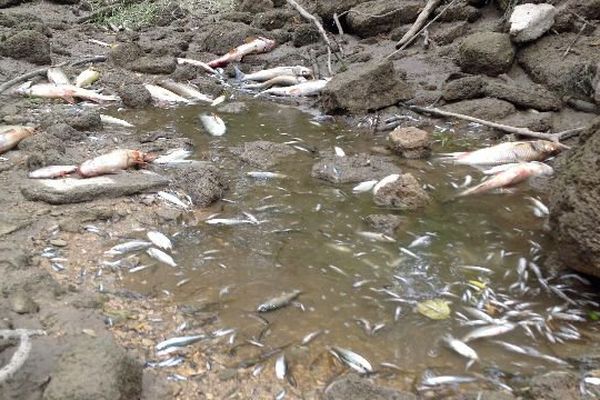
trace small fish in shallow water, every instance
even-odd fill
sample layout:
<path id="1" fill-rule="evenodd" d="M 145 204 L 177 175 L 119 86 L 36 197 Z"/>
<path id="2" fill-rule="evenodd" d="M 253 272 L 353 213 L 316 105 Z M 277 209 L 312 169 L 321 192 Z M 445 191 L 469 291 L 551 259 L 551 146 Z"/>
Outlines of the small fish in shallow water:
<path id="1" fill-rule="evenodd" d="M 95 91 L 77 87 L 73 85 L 63 85 L 57 86 L 53 84 L 38 84 L 27 88 L 19 89 L 18 93 L 26 96 L 48 98 L 61 98 L 70 103 L 74 103 L 76 98 L 98 102 L 120 101 L 119 96 L 103 95 Z"/>
<path id="2" fill-rule="evenodd" d="M 257 97 L 266 94 L 274 95 L 278 96 L 299 97 L 318 96 L 327 84 L 329 81 L 329 79 L 323 79 L 321 80 L 312 80 L 295 85 L 284 87 L 274 87 L 263 91 L 258 93 L 253 97 Z"/>
<path id="3" fill-rule="evenodd" d="M 188 104 L 192 102 L 191 101 L 171 91 L 159 86 L 150 84 L 144 84 L 144 86 L 148 91 L 155 102 L 162 103 L 184 103 Z"/>
<path id="4" fill-rule="evenodd" d="M 194 87 L 192 85 L 173 81 L 174 80 L 164 80 L 159 82 L 160 86 L 178 95 L 190 100 L 196 100 L 210 103 L 214 100 L 210 97 L 202 93 Z"/>
<path id="5" fill-rule="evenodd" d="M 206 335 L 202 334 L 197 335 L 176 337 L 169 339 L 159 343 L 155 347 L 156 351 L 161 351 L 173 347 L 184 347 L 197 342 L 201 340 L 206 338 Z"/>
<path id="6" fill-rule="evenodd" d="M 400 176 L 399 174 L 391 174 L 378 181 L 376 185 L 375 184 L 372 191 L 374 195 L 383 187 L 388 184 L 392 183 L 398 180 Z"/>
<path id="7" fill-rule="evenodd" d="M 173 246 L 172 247 L 172 243 L 168 237 L 160 232 L 156 231 L 148 231 L 147 234 L 148 239 L 156 246 L 165 250 L 171 250 Z"/>
<path id="8" fill-rule="evenodd" d="M 115 125 L 117 126 L 126 127 L 130 128 L 135 126 L 134 125 L 128 122 L 118 118 L 103 114 L 100 114 L 100 118 L 102 123 L 105 124 Z"/>
<path id="9" fill-rule="evenodd" d="M 345 151 L 341 148 L 337 146 L 334 146 L 335 153 L 337 157 L 345 157 L 346 155 Z"/>
<path id="10" fill-rule="evenodd" d="M 483 193 L 496 189 L 512 186 L 522 182 L 531 177 L 536 176 L 549 176 L 553 174 L 553 169 L 549 166 L 540 162 L 532 161 L 533 162 L 523 163 L 499 173 L 487 180 L 458 194 L 457 197 Z"/>
<path id="11" fill-rule="evenodd" d="M 212 114 L 203 114 L 199 117 L 202 124 L 204 128 L 210 135 L 215 136 L 223 136 L 226 132 L 226 126 L 224 121 L 214 113 Z"/>
<path id="12" fill-rule="evenodd" d="M 478 379 L 474 377 L 464 376 L 434 376 L 423 379 L 422 385 L 427 386 L 434 386 L 450 384 L 455 384 L 470 383 L 474 382 Z"/>
<path id="13" fill-rule="evenodd" d="M 84 88 L 90 85 L 96 81 L 100 78 L 100 72 L 92 68 L 88 68 L 80 73 L 75 80 L 75 86 L 79 87 Z"/>
<path id="14" fill-rule="evenodd" d="M 187 209 L 191 206 L 185 203 L 175 195 L 171 193 L 162 191 L 158 191 L 157 195 L 164 200 L 172 204 L 184 209 Z"/>
<path id="15" fill-rule="evenodd" d="M 318 336 L 322 334 L 324 332 L 321 330 L 316 330 L 318 331 L 314 331 L 304 336 L 301 342 L 301 345 L 304 346 L 308 344 L 318 337 Z"/>
<path id="16" fill-rule="evenodd" d="M 371 180 L 367 181 L 364 181 L 353 187 L 352 191 L 355 193 L 360 193 L 370 191 L 376 185 L 378 181 L 376 180 Z"/>
<path id="17" fill-rule="evenodd" d="M 136 240 L 116 245 L 104 253 L 111 255 L 120 255 L 132 252 L 148 249 L 152 244 L 151 242 Z"/>
<path id="18" fill-rule="evenodd" d="M 244 56 L 254 53 L 262 53 L 270 51 L 276 46 L 276 41 L 262 37 L 260 37 L 241 45 L 222 56 L 208 63 L 211 68 L 225 67 L 232 62 L 240 62 Z"/>
<path id="19" fill-rule="evenodd" d="M 373 372 L 372 366 L 368 360 L 362 356 L 350 350 L 334 346 L 331 349 L 331 353 L 351 368 L 361 374 L 365 374 Z"/>
<path id="20" fill-rule="evenodd" d="M 393 242 L 397 241 L 394 238 L 379 232 L 359 231 L 357 231 L 356 234 L 366 239 L 374 241 L 387 242 Z"/>
<path id="21" fill-rule="evenodd" d="M 473 349 L 465 343 L 457 339 L 450 335 L 446 335 L 443 339 L 447 346 L 453 350 L 460 355 L 471 360 L 472 362 L 480 360 L 479 359 L 478 355 L 474 349 Z"/>
<path id="22" fill-rule="evenodd" d="M 214 99 L 210 105 L 212 106 L 210 107 L 215 107 L 222 103 L 226 100 L 226 96 L 224 95 L 222 95 Z"/>
<path id="23" fill-rule="evenodd" d="M 154 164 L 175 164 L 184 162 L 188 162 L 191 160 L 186 160 L 192 153 L 192 151 L 183 149 L 174 149 L 170 151 L 166 154 L 160 156 L 153 161 Z"/>
<path id="24" fill-rule="evenodd" d="M 463 152 L 442 154 L 446 159 L 458 164 L 473 165 L 494 165 L 510 163 L 533 161 L 543 161 L 549 157 L 557 154 L 567 147 L 559 143 L 542 140 L 537 140 L 533 141 L 513 142 L 507 142 L 486 148 L 477 150 L 470 152 Z"/>
<path id="25" fill-rule="evenodd" d="M 511 331 L 515 329 L 517 325 L 509 322 L 506 322 L 502 324 L 489 325 L 478 328 L 466 334 L 462 339 L 463 342 L 467 342 L 478 339 L 487 337 L 491 337 L 501 335 Z"/>
<path id="26" fill-rule="evenodd" d="M 45 167 L 32 171 L 27 176 L 32 179 L 51 179 L 56 178 L 63 177 L 69 174 L 76 172 L 78 167 L 75 165 L 54 165 Z"/>
<path id="27" fill-rule="evenodd" d="M 157 260 L 158 261 L 168 265 L 172 267 L 177 267 L 177 264 L 171 256 L 160 250 L 155 248 L 151 248 L 146 251 L 149 256 Z"/>
<path id="28" fill-rule="evenodd" d="M 306 67 L 300 66 L 283 66 L 259 71 L 253 73 L 245 74 L 236 67 L 235 66 L 236 78 L 239 81 L 257 81 L 259 82 L 268 81 L 277 77 L 284 76 L 288 76 L 308 78 L 312 77 L 312 70 Z"/>
<path id="29" fill-rule="evenodd" d="M 250 220 L 246 219 L 238 219 L 218 218 L 213 218 L 203 221 L 207 224 L 212 225 L 221 225 L 230 226 L 241 225 L 246 224 L 257 225 L 256 223 Z"/>
<path id="30" fill-rule="evenodd" d="M 257 179 L 282 179 L 287 178 L 287 175 L 279 173 L 274 172 L 262 171 L 251 171 L 246 173 L 247 176 Z"/>
<path id="31" fill-rule="evenodd" d="M 1 154 L 15 147 L 23 139 L 32 135 L 34 131 L 34 128 L 23 126 L 0 126 L 0 154 Z"/>
<path id="32" fill-rule="evenodd" d="M 272 311 L 288 306 L 294 300 L 302 293 L 300 290 L 293 290 L 292 292 L 281 294 L 283 295 L 268 300 L 260 304 L 257 308 L 257 312 L 263 313 Z"/>
<path id="33" fill-rule="evenodd" d="M 282 381 L 285 377 L 287 373 L 287 364 L 284 353 L 277 358 L 277 359 L 275 363 L 275 367 L 276 377 Z"/>
<path id="34" fill-rule="evenodd" d="M 47 77 L 49 82 L 55 85 L 70 85 L 70 82 L 68 78 L 64 72 L 61 68 L 49 68 L 47 72 Z"/>

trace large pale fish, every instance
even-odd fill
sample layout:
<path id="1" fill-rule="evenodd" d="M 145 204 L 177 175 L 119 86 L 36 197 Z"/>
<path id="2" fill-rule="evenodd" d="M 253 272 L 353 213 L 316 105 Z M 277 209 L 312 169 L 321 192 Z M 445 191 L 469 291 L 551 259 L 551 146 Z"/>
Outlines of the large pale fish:
<path id="1" fill-rule="evenodd" d="M 156 248 L 150 248 L 145 252 L 151 257 L 157 260 L 158 261 L 168 265 L 172 267 L 177 267 L 177 264 L 171 256 L 160 250 Z"/>
<path id="2" fill-rule="evenodd" d="M 20 141 L 29 136 L 33 134 L 35 128 L 23 126 L 18 126 L 0 126 L 0 154 L 1 154 L 15 147 Z"/>
<path id="3" fill-rule="evenodd" d="M 549 166 L 543 163 L 535 161 L 526 163 L 522 163 L 501 172 L 493 176 L 487 180 L 458 194 L 459 197 L 475 194 L 484 193 L 494 189 L 508 187 L 520 183 L 533 176 L 549 176 L 553 174 L 553 169 Z"/>
<path id="4" fill-rule="evenodd" d="M 226 54 L 208 63 L 211 68 L 224 67 L 231 62 L 239 62 L 246 55 L 253 53 L 261 53 L 271 51 L 277 43 L 273 40 L 262 37 L 259 37 L 235 48 Z"/>
<path id="5" fill-rule="evenodd" d="M 55 165 L 51 166 L 48 166 L 32 171 L 27 176 L 32 179 L 51 179 L 65 176 L 71 173 L 76 172 L 78 167 L 75 165 Z"/>
<path id="6" fill-rule="evenodd" d="M 121 99 L 117 96 L 107 95 L 103 95 L 95 91 L 77 87 L 73 85 L 62 85 L 58 86 L 53 84 L 39 84 L 26 88 L 18 89 L 18 93 L 28 96 L 34 97 L 53 98 L 61 98 L 68 102 L 73 103 L 76 98 L 98 102 L 118 101 Z"/>
<path id="7" fill-rule="evenodd" d="M 70 85 L 70 82 L 68 78 L 64 72 L 61 68 L 49 68 L 47 72 L 47 77 L 49 82 L 55 85 Z"/>
<path id="8" fill-rule="evenodd" d="M 463 342 L 468 342 L 477 339 L 496 336 L 509 332 L 515 329 L 518 325 L 508 322 L 501 324 L 487 325 L 476 329 L 466 334 L 462 339 Z"/>
<path id="9" fill-rule="evenodd" d="M 322 79 L 320 80 L 312 80 L 301 83 L 296 85 L 284 87 L 273 87 L 258 93 L 255 97 L 266 94 L 281 96 L 295 97 L 312 96 L 318 96 L 329 81 L 329 79 Z"/>
<path id="10" fill-rule="evenodd" d="M 202 93 L 191 85 L 173 81 L 174 80 L 164 80 L 159 82 L 160 86 L 176 94 L 191 100 L 195 100 L 212 103 L 213 99 L 212 98 Z"/>
<path id="11" fill-rule="evenodd" d="M 240 81 L 256 81 L 261 82 L 268 81 L 274 78 L 282 76 L 301 77 L 308 79 L 312 76 L 312 70 L 306 67 L 300 66 L 282 66 L 263 70 L 252 73 L 245 74 L 236 67 L 235 69 L 236 75 L 236 79 Z"/>
<path id="12" fill-rule="evenodd" d="M 297 76 L 284 75 L 282 76 L 278 76 L 263 82 L 251 84 L 247 84 L 242 87 L 245 89 L 257 89 L 259 90 L 268 89 L 275 86 L 290 86 L 299 84 L 307 81 L 305 77 Z"/>
<path id="13" fill-rule="evenodd" d="M 377 182 L 373 187 L 372 191 L 374 195 L 383 187 L 398 180 L 401 176 L 398 174 L 390 174 Z"/>
<path id="14" fill-rule="evenodd" d="M 163 103 L 191 103 L 191 101 L 171 91 L 159 86 L 150 84 L 144 84 L 144 86 L 149 92 L 151 96 L 156 102 Z"/>
<path id="15" fill-rule="evenodd" d="M 226 126 L 224 121 L 214 113 L 212 114 L 203 114 L 199 117 L 202 124 L 205 129 L 210 135 L 215 136 L 223 136 L 226 131 Z"/>
<path id="16" fill-rule="evenodd" d="M 543 140 L 537 140 L 533 141 L 508 142 L 470 152 L 442 153 L 443 159 L 452 161 L 457 164 L 472 165 L 493 165 L 529 161 L 543 161 L 549 157 L 557 154 L 567 147 L 559 143 Z"/>
<path id="17" fill-rule="evenodd" d="M 372 366 L 368 360 L 359 354 L 347 349 L 341 348 L 335 346 L 331 348 L 331 352 L 343 362 L 353 369 L 359 373 L 364 374 L 373 372 Z"/>
<path id="18" fill-rule="evenodd" d="M 80 87 L 86 87 L 98 80 L 100 76 L 100 72 L 92 68 L 88 68 L 80 73 L 76 78 L 75 82 L 75 86 Z"/>
<path id="19" fill-rule="evenodd" d="M 156 231 L 148 231 L 147 234 L 148 239 L 156 246 L 165 250 L 171 250 L 173 246 L 172 243 L 168 237 L 160 232 Z"/>
<path id="20" fill-rule="evenodd" d="M 102 123 L 105 124 L 115 125 L 117 126 L 126 127 L 130 128 L 135 126 L 134 125 L 124 120 L 118 118 L 103 114 L 100 114 L 100 118 Z"/>
<path id="21" fill-rule="evenodd" d="M 118 149 L 113 151 L 86 161 L 81 164 L 78 169 L 78 173 L 83 177 L 91 177 L 106 174 L 115 173 L 136 165 L 143 165 L 153 159 L 153 155 L 134 150 L 122 149 Z"/>
<path id="22" fill-rule="evenodd" d="M 218 74 L 216 70 L 211 67 L 206 63 L 197 60 L 186 58 L 177 58 L 177 63 L 181 65 L 182 64 L 186 64 L 196 66 L 202 68 L 206 71 L 212 74 Z"/>

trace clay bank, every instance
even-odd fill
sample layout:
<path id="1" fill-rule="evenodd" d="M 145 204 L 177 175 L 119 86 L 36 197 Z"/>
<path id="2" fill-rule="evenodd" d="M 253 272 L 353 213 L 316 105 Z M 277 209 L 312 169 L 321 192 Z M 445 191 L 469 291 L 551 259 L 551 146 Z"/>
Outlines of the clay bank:
<path id="1" fill-rule="evenodd" d="M 560 0 L 543 2 L 456 0 L 310 0 L 109 2 L 0 0 L 0 273 L 0 399 L 517 399 L 591 399 L 600 395 L 599 303 L 597 279 L 600 275 L 598 164 L 600 137 L 600 1 Z"/>

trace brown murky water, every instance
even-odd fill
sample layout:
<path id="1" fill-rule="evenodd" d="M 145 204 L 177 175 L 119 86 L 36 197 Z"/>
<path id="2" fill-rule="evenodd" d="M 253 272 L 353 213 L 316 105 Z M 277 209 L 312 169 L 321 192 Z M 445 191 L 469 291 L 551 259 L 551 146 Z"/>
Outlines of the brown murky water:
<path id="1" fill-rule="evenodd" d="M 256 139 L 283 142 L 296 138 L 321 150 L 339 146 L 349 154 L 366 151 L 375 144 L 384 144 L 384 139 L 362 136 L 332 124 L 315 122 L 312 115 L 290 107 L 256 101 L 242 114 L 221 114 L 229 129 L 221 139 L 208 136 L 202 129 L 196 115 L 210 108 L 199 106 L 119 115 L 137 124 L 140 130 L 178 131 L 193 139 L 198 154 L 210 153 L 231 179 L 231 190 L 215 208 L 222 218 L 243 218 L 242 212 L 249 212 L 262 222 L 258 225 L 181 227 L 164 233 L 173 237 L 177 269 L 144 260 L 153 267 L 127 276 L 126 284 L 135 290 L 159 296 L 171 295 L 182 304 L 212 304 L 219 313 L 221 327 L 236 329 L 235 344 L 253 338 L 269 348 L 297 342 L 310 331 L 321 330 L 325 332 L 305 348 L 291 347 L 285 351 L 290 365 L 308 366 L 332 344 L 361 353 L 376 369 L 381 362 L 393 363 L 404 369 L 418 371 L 432 367 L 440 374 L 464 374 L 466 360 L 442 345 L 440 338 L 449 332 L 458 338 L 476 327 L 462 326 L 455 312 L 463 312 L 465 290 L 471 291 L 473 304 L 483 297 L 482 291 L 467 286 L 469 279 L 493 291 L 500 302 L 509 303 L 508 310 L 524 302 L 534 303 L 527 307 L 547 319 L 548 307 L 565 304 L 563 299 L 545 292 L 531 270 L 527 282 L 528 294 L 508 289 L 517 279 L 516 269 L 519 257 L 535 260 L 543 256 L 552 244 L 548 236 L 547 217 L 535 217 L 529 196 L 539 196 L 526 184 L 513 192 L 450 200 L 456 189 L 451 184 L 461 185 L 469 174 L 476 183 L 482 176 L 478 170 L 430 161 L 397 161 L 404 171 L 413 173 L 435 199 L 424 211 L 403 213 L 381 209 L 374 205 L 370 193 L 352 194 L 353 184 L 335 185 L 311 178 L 310 172 L 316 156 L 300 151 L 271 170 L 288 175 L 286 179 L 256 180 L 244 174 L 257 168 L 237 164 L 226 148 Z M 510 353 L 488 340 L 470 342 L 483 362 L 470 369 L 475 372 L 494 367 L 513 373 L 528 373 L 557 367 L 550 362 Z M 363 220 L 368 214 L 394 212 L 406 220 L 392 243 L 370 241 L 356 232 L 370 230 Z M 257 304 L 294 288 L 302 291 L 297 304 L 261 316 L 271 322 L 268 331 L 254 317 Z M 441 297 L 451 302 L 452 315 L 447 320 L 433 321 L 414 311 L 414 302 Z M 535 340 L 527 336 L 524 329 L 519 328 L 498 338 L 515 344 L 532 346 L 549 355 L 558 347 L 534 329 Z M 438 134 L 437 151 L 453 151 L 467 142 L 451 130 Z M 252 346 L 240 347 L 240 359 L 264 350 Z M 374 334 L 368 334 L 359 319 L 367 320 L 371 326 L 385 324 Z M 465 265 L 483 266 L 494 271 L 490 274 L 461 269 Z M 554 284 L 565 284 L 566 295 L 580 299 L 568 290 L 575 281 L 554 279 Z M 414 255 L 400 250 L 426 234 L 428 239 L 409 249 Z M 555 330 L 569 321 L 555 321 Z M 370 281 L 357 288 L 353 284 L 363 280 Z M 190 279 L 185 285 L 176 285 L 184 279 Z"/>

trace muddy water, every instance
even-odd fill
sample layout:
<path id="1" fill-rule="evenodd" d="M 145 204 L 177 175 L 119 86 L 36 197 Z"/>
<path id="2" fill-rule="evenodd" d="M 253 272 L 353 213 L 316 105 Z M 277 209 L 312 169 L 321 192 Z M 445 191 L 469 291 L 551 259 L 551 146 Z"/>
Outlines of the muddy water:
<path id="1" fill-rule="evenodd" d="M 547 308 L 565 302 L 544 292 L 531 272 L 527 284 L 532 292 L 522 295 L 507 288 L 517 280 L 516 267 L 519 256 L 532 260 L 543 256 L 552 244 L 548 238 L 547 218 L 534 216 L 529 196 L 541 197 L 527 184 L 513 192 L 453 200 L 454 184 L 461 185 L 469 174 L 476 183 L 482 176 L 477 170 L 430 161 L 397 161 L 404 171 L 413 173 L 435 199 L 424 211 L 403 213 L 377 208 L 370 193 L 352 194 L 353 184 L 331 184 L 311 178 L 310 170 L 317 157 L 301 150 L 270 170 L 288 175 L 286 179 L 258 180 L 245 176 L 245 172 L 259 169 L 238 163 L 227 148 L 255 140 L 284 142 L 299 138 L 306 146 L 331 151 L 335 144 L 350 154 L 384 144 L 383 139 L 363 136 L 335 125 L 315 123 L 313 115 L 291 107 L 249 102 L 249 111 L 239 114 L 221 114 L 229 129 L 221 139 L 208 136 L 198 123 L 197 114 L 210 109 L 202 106 L 119 115 L 139 125 L 140 131 L 153 130 L 177 131 L 194 140 L 198 158 L 208 155 L 231 177 L 231 191 L 213 208 L 223 218 L 244 218 L 242 212 L 249 212 L 262 223 L 229 227 L 202 225 L 163 232 L 174 237 L 177 269 L 159 265 L 127 276 L 126 284 L 133 289 L 160 297 L 168 293 L 180 304 L 208 304 L 219 313 L 219 326 L 236 329 L 236 345 L 252 338 L 264 344 L 266 349 L 300 341 L 307 333 L 321 329 L 325 332 L 305 348 L 289 347 L 286 352 L 290 365 L 308 367 L 332 344 L 354 350 L 368 359 L 377 369 L 380 362 L 392 363 L 417 374 L 430 367 L 440 374 L 464 374 L 465 360 L 442 345 L 440 338 L 449 332 L 458 338 L 474 328 L 462 326 L 454 311 L 461 312 L 469 279 L 494 291 L 503 301 L 534 302 L 531 309 L 545 316 Z M 487 340 L 471 342 L 484 362 L 470 371 L 479 371 L 492 366 L 513 373 L 530 373 L 556 367 L 541 360 L 509 353 Z M 405 219 L 393 242 L 370 241 L 356 233 L 370 230 L 363 220 L 368 214 L 395 213 Z M 302 291 L 297 304 L 263 315 L 271 323 L 268 330 L 254 318 L 256 306 L 267 299 L 295 289 Z M 453 312 L 448 320 L 433 321 L 414 311 L 414 302 L 435 298 L 447 299 Z M 521 328 L 500 337 L 511 343 L 531 346 L 551 355 L 557 347 L 537 333 L 535 342 Z M 458 133 L 450 130 L 437 133 L 436 151 L 452 151 L 468 144 Z M 237 354 L 240 360 L 257 354 L 265 349 L 241 345 Z M 491 268 L 491 275 L 462 269 L 465 264 Z M 430 239 L 410 248 L 411 255 L 400 250 L 426 234 Z M 371 326 L 385 324 L 374 334 L 367 333 L 361 319 L 367 320 Z M 474 304 L 482 293 L 471 287 Z M 370 281 L 356 288 L 352 285 L 365 279 Z M 178 286 L 186 278 L 189 282 Z"/>

